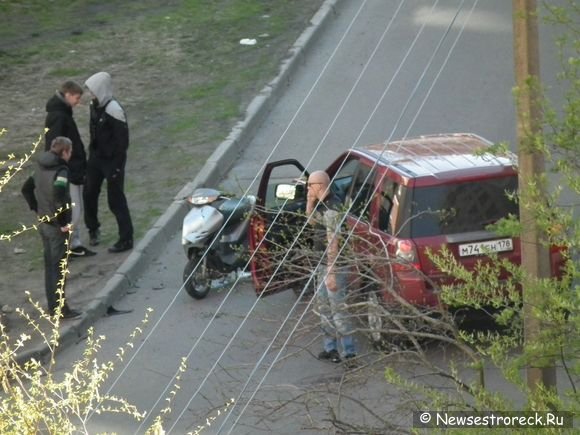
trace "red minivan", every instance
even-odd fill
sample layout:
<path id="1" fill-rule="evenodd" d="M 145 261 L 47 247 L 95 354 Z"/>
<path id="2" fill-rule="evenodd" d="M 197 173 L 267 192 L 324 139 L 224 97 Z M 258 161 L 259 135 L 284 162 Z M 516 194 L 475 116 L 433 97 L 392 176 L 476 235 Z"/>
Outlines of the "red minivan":
<path id="1" fill-rule="evenodd" d="M 491 251 L 517 265 L 521 259 L 519 238 L 501 237 L 485 229 L 489 225 L 510 214 L 518 216 L 518 204 L 509 198 L 509 193 L 517 190 L 516 156 L 512 154 L 500 157 L 484 152 L 492 143 L 474 134 L 437 134 L 351 149 L 343 153 L 326 169 L 332 180 L 332 191 L 343 200 L 347 211 L 347 224 L 354 236 L 352 240 L 360 245 L 382 247 L 386 266 L 382 275 L 386 285 L 394 285 L 401 296 L 411 303 L 424 306 L 438 305 L 436 286 L 453 282 L 429 260 L 428 251 L 437 252 L 445 246 L 467 270 L 471 270 Z M 252 221 L 249 245 L 255 254 L 252 261 L 252 273 L 257 292 L 262 295 L 280 290 L 284 279 L 276 279 L 273 273 L 283 274 L 286 268 L 271 255 L 272 247 L 290 247 L 294 239 L 290 229 L 301 225 L 290 225 L 289 221 L 299 222 L 299 212 L 305 210 L 306 190 L 295 180 L 303 180 L 309 174 L 297 160 L 290 159 L 269 163 L 265 168 L 258 191 L 258 210 Z M 552 249 L 551 264 L 553 274 L 558 274 L 564 262 L 560 250 Z M 390 294 L 385 291 L 382 298 L 387 302 Z"/>

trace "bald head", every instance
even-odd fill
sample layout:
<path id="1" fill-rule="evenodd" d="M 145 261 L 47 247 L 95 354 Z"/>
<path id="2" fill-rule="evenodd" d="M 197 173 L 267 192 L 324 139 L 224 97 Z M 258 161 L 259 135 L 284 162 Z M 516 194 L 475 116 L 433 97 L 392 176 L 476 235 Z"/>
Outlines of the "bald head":
<path id="1" fill-rule="evenodd" d="M 324 187 L 327 187 L 330 183 L 330 179 L 328 175 L 325 171 L 319 170 L 320 171 L 315 171 L 311 173 L 308 179 L 309 184 L 310 183 L 320 183 L 324 185 Z"/>
<path id="2" fill-rule="evenodd" d="M 330 179 L 327 173 L 319 170 L 311 173 L 308 178 L 308 195 L 311 199 L 315 198 L 319 200 L 323 200 L 327 196 L 329 191 L 328 188 L 330 184 Z"/>

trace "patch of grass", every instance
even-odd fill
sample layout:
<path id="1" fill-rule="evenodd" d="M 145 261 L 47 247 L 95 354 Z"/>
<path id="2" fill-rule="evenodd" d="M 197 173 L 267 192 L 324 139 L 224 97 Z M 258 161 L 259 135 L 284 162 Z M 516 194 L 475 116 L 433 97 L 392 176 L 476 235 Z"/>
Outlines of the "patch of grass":
<path id="1" fill-rule="evenodd" d="M 218 17 L 225 22 L 233 22 L 237 23 L 241 20 L 254 20 L 262 14 L 265 13 L 267 2 L 252 0 L 241 0 L 231 4 L 231 7 L 222 9 L 218 11 Z"/>
<path id="2" fill-rule="evenodd" d="M 268 18 L 268 28 L 269 32 L 268 33 L 270 37 L 274 37 L 280 35 L 285 30 L 286 26 L 285 20 L 283 14 L 277 14 Z"/>
<path id="3" fill-rule="evenodd" d="M 0 57 L 3 67 L 7 67 L 13 65 L 17 66 L 22 65 L 28 65 L 30 62 L 30 58 L 31 58 L 43 52 L 37 48 L 30 48 L 28 49 L 24 49 L 18 52 L 7 51 L 3 51 Z"/>
<path id="4" fill-rule="evenodd" d="M 240 115 L 240 110 L 239 105 L 231 99 L 223 98 L 221 99 L 214 99 L 213 103 L 215 112 L 214 113 L 214 119 L 220 121 L 229 121 L 235 119 Z"/>
<path id="5" fill-rule="evenodd" d="M 80 69 L 72 67 L 60 67 L 52 70 L 48 72 L 48 75 L 52 77 L 64 78 L 69 77 L 75 77 L 80 76 L 87 75 L 87 71 L 83 69 Z"/>
<path id="6" fill-rule="evenodd" d="M 64 43 L 65 44 L 64 48 L 70 53 L 75 52 L 75 56 L 82 56 L 82 52 L 79 51 L 79 48 L 84 48 L 81 46 L 84 46 L 97 43 L 102 37 L 101 33 L 97 31 L 89 29 L 87 30 L 83 29 L 82 31 L 75 30 L 68 35 Z"/>
<path id="7" fill-rule="evenodd" d="M 211 82 L 202 84 L 195 86 L 190 89 L 185 91 L 182 95 L 187 98 L 195 101 L 206 98 L 211 98 L 219 95 L 221 90 L 227 85 L 227 81 L 223 78 L 219 80 L 215 80 Z"/>
<path id="8" fill-rule="evenodd" d="M 4 171 L 8 168 L 7 167 L 16 163 L 16 161 L 24 155 L 21 145 L 16 145 L 9 143 L 0 148 L 0 161 L 6 162 L 0 166 L 0 174 L 4 175 Z M 14 154 L 15 159 L 9 160 L 7 157 Z M 29 153 L 30 153 L 30 150 L 25 150 Z"/>
<path id="9" fill-rule="evenodd" d="M 145 68 L 158 66 L 162 64 L 165 58 L 164 55 L 156 53 L 145 53 L 139 60 L 140 67 L 141 66 Z"/>
<path id="10" fill-rule="evenodd" d="M 198 129 L 200 124 L 199 121 L 199 117 L 196 113 L 188 116 L 186 115 L 179 118 L 171 122 L 165 129 L 169 134 L 174 135 L 188 131 Z"/>
<path id="11" fill-rule="evenodd" d="M 164 210 L 160 208 L 149 208 L 144 210 L 137 214 L 133 213 L 133 222 L 135 229 L 134 236 L 135 240 L 142 238 L 149 229 L 152 224 L 161 216 Z"/>
<path id="12" fill-rule="evenodd" d="M 224 90 L 228 89 L 232 85 L 231 81 L 222 79 L 196 86 L 184 92 L 183 95 L 184 99 L 194 102 L 196 105 L 206 107 L 208 110 L 203 111 L 196 120 L 195 127 L 212 119 L 223 121 L 235 118 L 240 115 L 240 110 L 238 102 L 224 94 Z M 171 132 L 178 132 L 174 128 Z"/>

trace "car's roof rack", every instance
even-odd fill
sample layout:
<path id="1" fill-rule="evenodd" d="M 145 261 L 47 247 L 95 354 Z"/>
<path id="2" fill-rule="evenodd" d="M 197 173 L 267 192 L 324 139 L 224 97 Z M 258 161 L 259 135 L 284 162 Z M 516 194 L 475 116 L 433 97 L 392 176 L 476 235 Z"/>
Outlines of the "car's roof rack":
<path id="1" fill-rule="evenodd" d="M 447 172 L 480 167 L 507 166 L 514 166 L 517 162 L 516 156 L 512 153 L 503 156 L 499 156 L 483 151 L 493 144 L 489 141 L 475 134 L 469 133 L 453 133 L 449 134 L 424 135 L 386 143 L 360 147 L 356 149 L 367 154 L 382 163 L 397 169 L 404 175 L 415 178 L 426 176 L 435 176 Z"/>

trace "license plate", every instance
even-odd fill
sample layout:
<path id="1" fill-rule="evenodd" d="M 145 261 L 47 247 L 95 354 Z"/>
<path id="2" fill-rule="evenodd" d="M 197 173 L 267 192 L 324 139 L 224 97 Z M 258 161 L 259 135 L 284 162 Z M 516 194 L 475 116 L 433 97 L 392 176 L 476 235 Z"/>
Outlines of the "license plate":
<path id="1" fill-rule="evenodd" d="M 483 255 L 487 253 L 494 252 L 504 252 L 513 250 L 513 242 L 511 238 L 504 239 L 464 244 L 459 245 L 459 256 L 462 257 L 479 255 Z"/>

